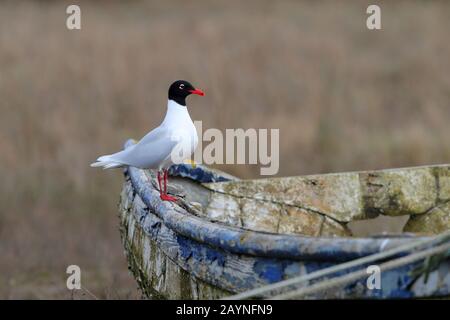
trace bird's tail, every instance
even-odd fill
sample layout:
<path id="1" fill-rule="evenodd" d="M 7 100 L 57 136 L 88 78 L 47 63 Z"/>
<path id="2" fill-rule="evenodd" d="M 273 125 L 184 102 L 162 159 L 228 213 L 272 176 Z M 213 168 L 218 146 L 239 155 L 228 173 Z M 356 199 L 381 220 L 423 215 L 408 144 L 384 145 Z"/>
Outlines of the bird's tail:
<path id="1" fill-rule="evenodd" d="M 125 165 L 121 163 L 116 161 L 115 161 L 111 155 L 106 155 L 98 158 L 95 162 L 90 165 L 92 167 L 103 167 L 103 169 L 109 169 L 122 167 Z"/>

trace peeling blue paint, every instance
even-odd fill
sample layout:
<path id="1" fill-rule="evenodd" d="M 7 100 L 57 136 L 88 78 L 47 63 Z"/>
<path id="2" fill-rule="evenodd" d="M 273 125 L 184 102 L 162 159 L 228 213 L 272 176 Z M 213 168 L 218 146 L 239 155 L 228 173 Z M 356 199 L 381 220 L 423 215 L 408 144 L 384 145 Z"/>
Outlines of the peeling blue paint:
<path id="1" fill-rule="evenodd" d="M 255 262 L 253 269 L 259 276 L 265 280 L 270 283 L 278 282 L 283 280 L 284 270 L 283 262 L 276 260 L 270 259 L 270 260 L 267 259 L 263 260 L 259 260 Z"/>
<path id="2" fill-rule="evenodd" d="M 194 168 L 190 165 L 186 164 L 181 164 L 177 165 L 173 165 L 169 170 L 169 174 L 173 176 L 179 176 L 188 178 L 202 183 L 219 182 L 229 181 L 230 179 L 226 177 L 222 176 L 215 172 L 205 170 L 202 166 L 198 165 Z"/>
<path id="3" fill-rule="evenodd" d="M 178 235 L 177 237 L 177 241 L 179 245 L 179 253 L 181 258 L 185 260 L 189 259 L 192 255 L 193 251 L 193 246 L 189 243 L 190 241 L 186 238 Z"/>
<path id="4" fill-rule="evenodd" d="M 212 261 L 216 261 L 218 265 L 223 267 L 225 264 L 225 257 L 218 251 L 210 249 L 206 251 L 206 256 L 208 260 Z"/>
<path id="5" fill-rule="evenodd" d="M 207 263 L 216 263 L 218 266 L 223 267 L 226 260 L 224 254 L 216 250 L 200 244 L 188 238 L 178 235 L 177 236 L 177 241 L 179 245 L 180 250 L 179 252 L 181 257 L 185 260 L 192 257 L 199 261 L 204 261 Z"/>

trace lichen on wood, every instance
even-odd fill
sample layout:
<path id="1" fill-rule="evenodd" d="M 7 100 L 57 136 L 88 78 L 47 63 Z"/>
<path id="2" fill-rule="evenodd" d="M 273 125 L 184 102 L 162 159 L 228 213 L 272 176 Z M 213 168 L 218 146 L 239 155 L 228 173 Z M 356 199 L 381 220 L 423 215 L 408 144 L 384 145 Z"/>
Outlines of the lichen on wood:
<path id="1" fill-rule="evenodd" d="M 404 229 L 404 232 L 420 233 L 429 235 L 434 234 L 438 234 L 450 229 L 450 201 L 443 204 L 432 209 L 428 212 L 420 215 L 411 216 L 406 225 Z"/>
<path id="2" fill-rule="evenodd" d="M 390 216 L 420 214 L 425 212 L 435 205 L 437 197 L 437 193 L 436 178 L 433 173 L 433 169 L 428 168 L 405 169 L 389 170 L 367 173 L 361 173 L 362 184 L 365 188 L 363 192 L 365 203 L 365 208 L 367 211 L 374 212 Z"/>

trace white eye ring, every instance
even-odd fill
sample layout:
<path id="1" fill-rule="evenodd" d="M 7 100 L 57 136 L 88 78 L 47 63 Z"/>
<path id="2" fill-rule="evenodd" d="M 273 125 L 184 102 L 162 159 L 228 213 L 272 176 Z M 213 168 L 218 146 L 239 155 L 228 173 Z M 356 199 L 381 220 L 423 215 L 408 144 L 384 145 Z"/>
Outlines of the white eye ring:
<path id="1" fill-rule="evenodd" d="M 183 89 L 184 88 L 184 84 L 180 84 L 179 89 Z"/>

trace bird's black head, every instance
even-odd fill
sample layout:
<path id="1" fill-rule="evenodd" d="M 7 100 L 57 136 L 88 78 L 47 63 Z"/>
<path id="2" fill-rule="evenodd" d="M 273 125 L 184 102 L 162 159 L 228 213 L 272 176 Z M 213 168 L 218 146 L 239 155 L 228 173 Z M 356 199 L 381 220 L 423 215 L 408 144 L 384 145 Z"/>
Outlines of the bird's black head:
<path id="1" fill-rule="evenodd" d="M 179 104 L 184 106 L 186 105 L 185 98 L 191 94 L 196 94 L 202 96 L 204 96 L 204 92 L 199 89 L 194 88 L 190 83 L 184 80 L 178 80 L 171 84 L 169 88 L 168 95 L 169 100 L 173 100 Z"/>

